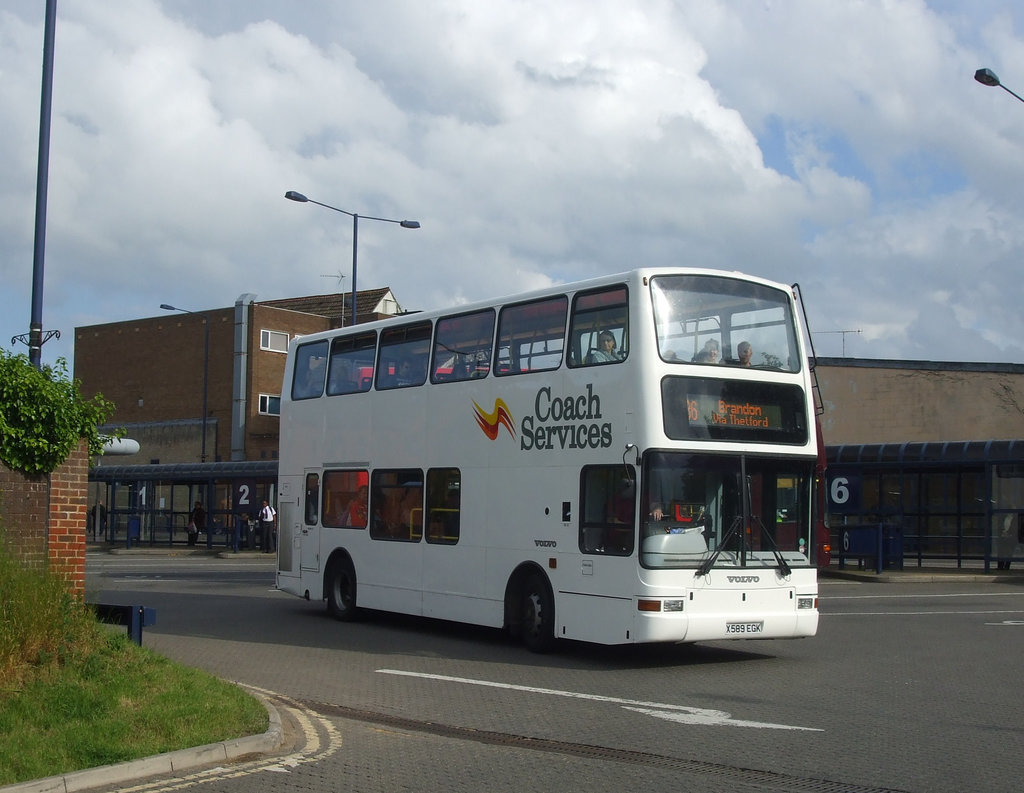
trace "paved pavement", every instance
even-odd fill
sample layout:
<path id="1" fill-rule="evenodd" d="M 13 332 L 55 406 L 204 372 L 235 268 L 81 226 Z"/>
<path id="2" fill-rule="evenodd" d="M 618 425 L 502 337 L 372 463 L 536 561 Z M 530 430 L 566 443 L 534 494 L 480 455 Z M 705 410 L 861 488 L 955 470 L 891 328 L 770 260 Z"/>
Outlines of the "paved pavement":
<path id="1" fill-rule="evenodd" d="M 287 704 L 276 702 L 255 689 L 252 693 L 263 702 L 269 713 L 270 727 L 263 734 L 177 751 L 138 760 L 0 787 L 0 793 L 72 793 L 93 788 L 108 788 L 155 776 L 177 774 L 188 770 L 263 756 L 271 756 L 290 750 L 295 742 L 301 742 L 301 731 L 294 729 Z M 1010 571 L 996 570 L 987 573 L 981 568 L 964 569 L 949 565 L 884 569 L 881 573 L 849 563 L 841 567 L 835 561 L 830 567 L 819 571 L 819 577 L 892 584 L 937 583 L 1010 583 L 1024 585 L 1024 568 Z M 238 561 L 269 562 L 268 556 L 257 551 L 235 552 L 202 548 L 172 547 L 111 548 L 103 546 L 91 546 L 93 552 L 104 550 L 115 555 L 161 556 L 166 557 L 211 556 Z"/>
<path id="2" fill-rule="evenodd" d="M 925 583 L 1024 583 L 1024 567 L 1018 570 L 993 570 L 987 573 L 981 568 L 956 568 L 955 564 L 945 565 L 934 565 L 926 567 L 906 566 L 902 569 L 886 568 L 880 573 L 873 568 L 860 568 L 854 563 L 848 563 L 841 568 L 835 562 L 828 568 L 819 570 L 819 578 L 828 578 L 902 584 Z"/>

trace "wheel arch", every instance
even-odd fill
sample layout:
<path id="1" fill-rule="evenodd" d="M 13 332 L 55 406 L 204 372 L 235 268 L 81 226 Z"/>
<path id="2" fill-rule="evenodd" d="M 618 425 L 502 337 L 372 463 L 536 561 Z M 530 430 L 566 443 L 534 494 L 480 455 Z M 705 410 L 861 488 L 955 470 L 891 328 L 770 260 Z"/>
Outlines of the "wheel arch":
<path id="1" fill-rule="evenodd" d="M 326 600 L 328 596 L 328 583 L 331 579 L 331 575 L 338 564 L 342 564 L 346 562 L 351 565 L 354 571 L 355 565 L 350 553 L 344 548 L 336 548 L 330 554 L 324 567 L 324 573 L 322 577 L 321 590 L 321 600 Z"/>
<path id="2" fill-rule="evenodd" d="M 506 584 L 504 599 L 504 627 L 514 636 L 518 636 L 521 628 L 521 612 L 519 607 L 523 594 L 525 585 L 532 575 L 537 575 L 545 584 L 553 600 L 553 590 L 547 573 L 541 565 L 533 561 L 523 561 L 511 573 Z"/>

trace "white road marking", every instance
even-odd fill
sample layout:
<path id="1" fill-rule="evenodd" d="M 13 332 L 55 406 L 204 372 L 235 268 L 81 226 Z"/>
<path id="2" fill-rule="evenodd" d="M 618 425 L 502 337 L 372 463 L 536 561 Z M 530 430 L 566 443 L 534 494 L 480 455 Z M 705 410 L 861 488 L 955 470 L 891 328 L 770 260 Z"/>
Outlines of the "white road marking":
<path id="1" fill-rule="evenodd" d="M 1006 596 L 1024 597 L 1024 592 L 958 592 L 960 593 L 905 594 L 864 595 L 830 596 L 820 599 L 829 601 L 836 600 L 879 600 L 937 598 L 993 597 Z"/>
<path id="2" fill-rule="evenodd" d="M 813 728 L 733 719 L 728 712 L 670 704 L 639 701 L 601 695 L 550 689 L 449 676 L 389 669 L 377 669 L 378 673 L 496 688 L 515 691 L 617 704 L 628 710 L 679 723 L 708 726 L 734 726 L 807 731 L 824 731 L 817 728 Z"/>
<path id="3" fill-rule="evenodd" d="M 1023 614 L 1024 610 L 993 610 L 971 611 L 916 611 L 894 612 L 825 612 L 822 616 L 829 619 L 836 617 L 857 616 L 921 616 L 944 615 L 983 615 L 1006 614 Z"/>

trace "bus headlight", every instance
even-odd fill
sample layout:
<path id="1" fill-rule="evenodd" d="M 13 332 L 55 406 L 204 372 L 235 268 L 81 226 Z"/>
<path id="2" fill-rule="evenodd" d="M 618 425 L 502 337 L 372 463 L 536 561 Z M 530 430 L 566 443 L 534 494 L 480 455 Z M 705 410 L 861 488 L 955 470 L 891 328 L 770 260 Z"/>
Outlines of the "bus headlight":
<path id="1" fill-rule="evenodd" d="M 668 612 L 682 612 L 684 608 L 684 600 L 680 599 L 676 600 L 667 600 L 663 601 L 663 611 Z"/>
<path id="2" fill-rule="evenodd" d="M 811 609 L 815 608 L 815 604 L 816 598 L 810 597 L 797 597 L 797 606 L 798 610 Z"/>

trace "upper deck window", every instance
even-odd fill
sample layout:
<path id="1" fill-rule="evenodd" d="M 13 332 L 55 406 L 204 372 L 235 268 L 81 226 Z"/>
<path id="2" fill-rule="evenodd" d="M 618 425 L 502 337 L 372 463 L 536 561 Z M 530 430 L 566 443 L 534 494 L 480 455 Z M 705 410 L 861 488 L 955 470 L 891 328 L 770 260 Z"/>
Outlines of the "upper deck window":
<path id="1" fill-rule="evenodd" d="M 741 280 L 709 275 L 674 275 L 651 278 L 651 286 L 659 353 L 663 360 L 670 362 L 748 366 L 790 372 L 800 371 L 802 364 L 789 295 L 782 290 Z"/>
<path id="2" fill-rule="evenodd" d="M 340 336 L 334 339 L 331 344 L 329 373 L 327 388 L 327 395 L 363 392 L 368 391 L 372 385 L 376 351 L 376 333 L 372 331 L 355 335 Z"/>
<path id="3" fill-rule="evenodd" d="M 489 371 L 492 349 L 495 314 L 493 308 L 477 312 L 442 318 L 437 321 L 431 370 L 431 382 L 438 383 L 480 378 L 486 376 Z"/>
<path id="4" fill-rule="evenodd" d="M 569 367 L 598 365 L 619 362 L 625 359 L 628 351 L 628 309 L 626 288 L 622 285 L 595 291 L 577 294 L 574 299 L 569 334 L 570 342 Z"/>
<path id="5" fill-rule="evenodd" d="M 500 313 L 496 361 L 496 375 L 509 375 L 556 369 L 560 366 L 563 355 L 568 299 L 564 295 L 504 307 Z"/>
<path id="6" fill-rule="evenodd" d="M 327 340 L 323 340 L 297 346 L 295 353 L 295 362 L 291 396 L 293 400 L 306 399 L 320 397 L 323 393 L 327 366 L 328 344 Z"/>
<path id="7" fill-rule="evenodd" d="M 376 388 L 380 390 L 422 385 L 425 382 L 430 351 L 431 325 L 430 321 L 424 321 L 386 329 L 381 332 L 377 370 Z"/>

